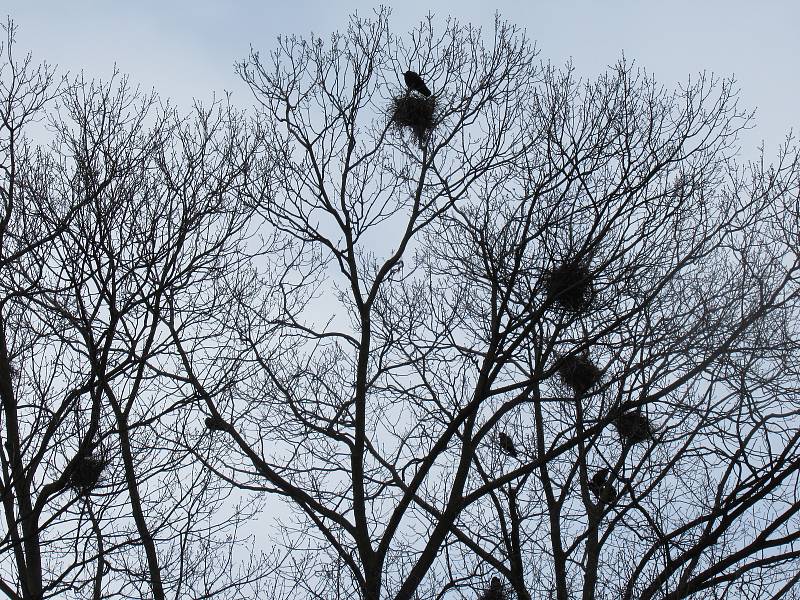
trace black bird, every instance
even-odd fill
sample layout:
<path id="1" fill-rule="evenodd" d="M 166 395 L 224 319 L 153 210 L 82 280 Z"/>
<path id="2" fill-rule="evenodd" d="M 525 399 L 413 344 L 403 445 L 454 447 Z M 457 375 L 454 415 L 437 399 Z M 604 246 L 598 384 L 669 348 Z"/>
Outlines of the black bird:
<path id="1" fill-rule="evenodd" d="M 600 491 L 606 482 L 607 481 L 608 469 L 604 468 L 596 472 L 592 477 L 588 485 L 590 491 L 597 497 Z"/>
<path id="2" fill-rule="evenodd" d="M 206 417 L 205 422 L 207 428 L 212 431 L 227 431 L 228 425 L 224 420 L 208 416 L 210 417 Z"/>
<path id="3" fill-rule="evenodd" d="M 600 489 L 600 491 L 597 496 L 599 501 L 604 504 L 609 504 L 613 502 L 616 497 L 617 492 L 615 488 L 611 484 L 607 483 Z"/>
<path id="4" fill-rule="evenodd" d="M 489 587 L 484 594 L 480 600 L 504 600 L 503 587 L 500 578 L 496 577 L 493 577 Z"/>
<path id="5" fill-rule="evenodd" d="M 596 498 L 601 502 L 605 504 L 612 502 L 616 495 L 616 490 L 611 484 L 607 482 L 608 474 L 608 469 L 604 468 L 595 473 L 588 484 L 589 489 Z"/>
<path id="6" fill-rule="evenodd" d="M 407 86 L 411 90 L 416 91 L 427 97 L 431 96 L 431 92 L 423 80 L 418 73 L 409 70 L 404 73 L 404 80 Z"/>
<path id="7" fill-rule="evenodd" d="M 500 446 L 501 450 L 513 458 L 517 458 L 518 454 L 516 450 L 512 440 L 508 435 L 503 432 L 502 431 L 499 435 Z"/>

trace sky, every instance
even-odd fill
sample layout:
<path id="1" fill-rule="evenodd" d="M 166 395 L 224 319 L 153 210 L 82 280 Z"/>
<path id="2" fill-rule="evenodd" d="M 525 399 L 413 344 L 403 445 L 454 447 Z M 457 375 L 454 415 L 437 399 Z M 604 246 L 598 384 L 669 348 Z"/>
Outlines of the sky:
<path id="1" fill-rule="evenodd" d="M 396 33 L 406 32 L 429 12 L 443 19 L 447 15 L 491 29 L 495 13 L 525 29 L 529 37 L 536 40 L 543 58 L 559 65 L 571 58 L 578 73 L 593 78 L 623 55 L 653 74 L 660 83 L 672 87 L 703 70 L 737 78 L 743 107 L 757 109 L 756 127 L 742 138 L 744 154 L 749 158 L 763 139 L 769 158 L 791 129 L 800 130 L 800 35 L 796 34 L 800 16 L 800 1 L 674 0 L 666 2 L 651 0 L 543 0 L 484 2 L 477 0 L 450 0 L 433 4 L 407 0 L 387 3 L 393 9 L 392 25 Z M 194 98 L 209 100 L 214 92 L 232 91 L 235 105 L 249 106 L 251 97 L 234 73 L 233 64 L 247 55 L 251 46 L 265 53 L 272 48 L 279 34 L 306 34 L 312 31 L 324 37 L 338 29 L 345 29 L 350 13 L 369 14 L 378 4 L 359 0 L 336 1 L 300 0 L 282 1 L 138 0 L 134 2 L 74 0 L 4 0 L 1 9 L 18 24 L 18 48 L 71 72 L 106 78 L 116 66 L 144 88 L 152 88 L 186 108 Z"/>

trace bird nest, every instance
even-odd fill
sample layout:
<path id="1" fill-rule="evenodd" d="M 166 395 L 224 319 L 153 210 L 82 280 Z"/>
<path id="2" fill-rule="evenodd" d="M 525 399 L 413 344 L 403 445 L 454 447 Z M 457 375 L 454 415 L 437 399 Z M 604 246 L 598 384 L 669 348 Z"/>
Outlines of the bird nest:
<path id="1" fill-rule="evenodd" d="M 409 128 L 417 142 L 421 145 L 426 141 L 435 124 L 436 96 L 424 97 L 417 94 L 406 94 L 392 98 L 391 109 L 391 121 L 398 129 Z"/>
<path id="2" fill-rule="evenodd" d="M 579 355 L 577 356 L 566 356 L 561 359 L 558 373 L 563 383 L 572 389 L 575 394 L 583 394 L 587 392 L 599 382 L 601 378 L 601 371 L 591 360 L 587 355 Z"/>
<path id="3" fill-rule="evenodd" d="M 594 289 L 588 262 L 582 261 L 567 261 L 545 273 L 545 284 L 547 291 L 547 298 L 567 310 L 573 312 L 583 312 L 588 309 L 594 297 Z"/>
<path id="4" fill-rule="evenodd" d="M 100 482 L 103 470 L 107 467 L 107 461 L 100 457 L 95 455 L 90 455 L 78 458 L 74 463 L 72 471 L 70 475 L 70 485 L 79 492 L 87 492 L 93 490 Z"/>
<path id="5" fill-rule="evenodd" d="M 630 443 L 639 443 L 644 442 L 652 438 L 653 434 L 653 428 L 648 418 L 639 411 L 632 411 L 622 414 L 615 419 L 614 424 L 621 438 Z"/>

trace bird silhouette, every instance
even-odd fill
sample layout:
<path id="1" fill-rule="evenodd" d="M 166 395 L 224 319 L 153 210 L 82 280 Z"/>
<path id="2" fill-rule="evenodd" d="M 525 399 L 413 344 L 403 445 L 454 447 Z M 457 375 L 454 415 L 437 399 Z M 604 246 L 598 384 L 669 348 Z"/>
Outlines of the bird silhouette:
<path id="1" fill-rule="evenodd" d="M 589 482 L 588 487 L 594 496 L 603 504 L 607 504 L 613 501 L 616 495 L 616 489 L 607 481 L 608 477 L 608 469 L 604 468 L 595 473 Z"/>
<path id="2" fill-rule="evenodd" d="M 493 577 L 491 581 L 490 585 L 486 591 L 481 598 L 481 600 L 504 600 L 503 586 L 499 577 Z"/>
<path id="3" fill-rule="evenodd" d="M 589 483 L 589 489 L 596 495 L 599 491 L 601 487 L 607 482 L 608 468 L 603 468 L 595 473 L 592 477 Z"/>
<path id="4" fill-rule="evenodd" d="M 518 454 L 516 449 L 511 438 L 505 433 L 501 432 L 499 436 L 500 446 L 501 450 L 513 458 L 517 458 Z"/>
<path id="5" fill-rule="evenodd" d="M 613 502 L 616 497 L 617 492 L 615 488 L 609 482 L 602 486 L 602 487 L 597 495 L 599 501 L 604 504 L 609 504 Z"/>
<path id="6" fill-rule="evenodd" d="M 411 70 L 404 72 L 404 80 L 407 86 L 411 90 L 416 91 L 426 97 L 431 96 L 431 92 L 419 74 Z"/>
<path id="7" fill-rule="evenodd" d="M 205 422 L 207 428 L 212 431 L 227 431 L 228 425 L 224 420 L 208 416 L 210 417 L 206 417 Z"/>

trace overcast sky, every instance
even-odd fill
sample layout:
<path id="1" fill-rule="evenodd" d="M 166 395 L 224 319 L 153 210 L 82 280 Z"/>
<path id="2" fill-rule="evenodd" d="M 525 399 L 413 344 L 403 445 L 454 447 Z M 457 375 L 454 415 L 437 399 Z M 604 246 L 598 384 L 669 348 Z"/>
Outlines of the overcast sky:
<path id="1" fill-rule="evenodd" d="M 791 127 L 800 131 L 800 34 L 800 1 L 673 0 L 669 2 L 637 0 L 575 1 L 537 0 L 488 3 L 475 0 L 452 0 L 435 4 L 406 0 L 401 3 L 386 2 L 393 7 L 392 24 L 396 33 L 405 32 L 430 11 L 441 17 L 448 15 L 490 28 L 496 11 L 523 28 L 538 43 L 542 57 L 560 64 L 571 57 L 580 75 L 593 76 L 618 59 L 622 52 L 655 75 L 659 82 L 670 87 L 703 69 L 722 75 L 736 75 L 744 107 L 757 108 L 757 127 L 743 139 L 747 155 L 763 138 L 770 156 Z M 376 2 L 294 0 L 279 2 L 262 1 L 154 0 L 119 1 L 5 0 L 2 7 L 19 25 L 19 47 L 72 72 L 83 70 L 89 76 L 107 77 L 115 64 L 136 82 L 186 106 L 193 97 L 208 99 L 213 91 L 233 90 L 236 103 L 251 103 L 233 72 L 233 63 L 247 55 L 250 45 L 263 52 L 271 49 L 278 34 L 314 32 L 323 35 L 345 27 L 349 13 L 370 14 Z"/>

